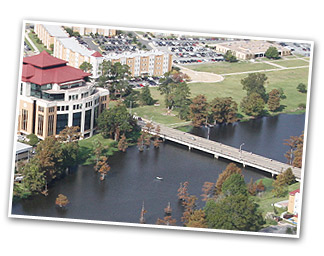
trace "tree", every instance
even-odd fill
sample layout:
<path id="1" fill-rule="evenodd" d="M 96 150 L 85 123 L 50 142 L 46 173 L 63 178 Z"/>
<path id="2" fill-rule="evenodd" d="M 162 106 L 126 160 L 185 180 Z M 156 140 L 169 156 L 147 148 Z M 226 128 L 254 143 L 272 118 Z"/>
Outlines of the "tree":
<path id="1" fill-rule="evenodd" d="M 237 121 L 237 116 L 238 107 L 236 102 L 230 97 L 218 98 L 213 99 L 211 103 L 210 104 L 210 112 L 212 120 L 216 123 L 233 123 Z"/>
<path id="2" fill-rule="evenodd" d="M 234 195 L 243 194 L 241 195 L 246 195 L 248 194 L 247 187 L 245 183 L 244 179 L 242 175 L 238 173 L 235 173 L 226 179 L 222 185 L 222 193 L 227 196 Z"/>
<path id="3" fill-rule="evenodd" d="M 267 80 L 268 79 L 266 75 L 262 73 L 250 73 L 247 77 L 241 80 L 241 84 L 243 85 L 243 90 L 246 90 L 247 92 L 247 96 L 248 96 L 254 93 L 258 93 L 262 98 L 265 101 L 263 102 L 267 102 L 267 98 L 266 91 L 264 85 Z"/>
<path id="4" fill-rule="evenodd" d="M 225 53 L 224 57 L 225 61 L 232 62 L 237 62 L 237 58 L 236 58 L 231 50 L 229 50 Z"/>
<path id="5" fill-rule="evenodd" d="M 176 223 L 176 219 L 173 219 L 171 215 L 167 216 L 166 216 L 162 219 L 158 218 L 157 222 L 155 223 L 158 225 L 167 225 L 167 226 L 171 225 L 175 225 Z"/>
<path id="6" fill-rule="evenodd" d="M 120 134 L 124 132 L 127 137 L 127 132 L 131 132 L 137 126 L 136 122 L 133 118 L 129 113 L 125 105 L 119 103 L 119 104 L 108 110 L 105 110 L 99 115 L 98 120 L 98 126 L 103 136 L 112 138 L 116 141 L 120 139 Z"/>
<path id="7" fill-rule="evenodd" d="M 56 199 L 55 204 L 62 208 L 63 207 L 65 207 L 69 202 L 68 198 L 64 195 L 63 194 L 59 194 L 57 198 Z"/>
<path id="8" fill-rule="evenodd" d="M 97 164 L 95 168 L 96 168 L 96 169 L 101 175 L 100 180 L 104 180 L 106 175 L 111 168 L 110 167 L 108 163 L 108 158 L 106 156 L 102 156 L 101 155 L 100 160 Z"/>
<path id="9" fill-rule="evenodd" d="M 299 83 L 297 87 L 297 90 L 302 93 L 306 93 L 307 91 L 306 85 L 303 83 Z"/>
<path id="10" fill-rule="evenodd" d="M 276 177 L 276 179 L 273 183 L 273 188 L 272 193 L 273 193 L 275 197 L 284 197 L 288 192 L 288 188 L 284 175 L 280 174 Z"/>
<path id="11" fill-rule="evenodd" d="M 139 101 L 141 105 L 152 105 L 154 104 L 154 100 L 153 99 L 150 92 L 149 86 L 148 85 L 143 88 L 142 88 L 141 92 L 139 96 Z"/>
<path id="12" fill-rule="evenodd" d="M 293 173 L 291 168 L 286 169 L 283 173 L 282 172 L 283 178 L 284 180 L 287 185 L 289 185 L 293 184 L 296 180 L 296 178 Z"/>
<path id="13" fill-rule="evenodd" d="M 247 186 L 248 193 L 253 196 L 255 196 L 257 191 L 257 185 L 254 183 L 252 178 L 251 177 L 250 181 Z"/>
<path id="14" fill-rule="evenodd" d="M 177 110 L 179 114 L 178 115 L 180 119 L 188 120 L 190 113 L 189 104 L 190 106 L 190 100 L 189 98 L 190 94 L 190 90 L 186 82 L 180 82 L 177 86 L 174 91 L 174 96 L 173 98 L 174 102 L 174 106 L 176 110 Z"/>
<path id="15" fill-rule="evenodd" d="M 257 192 L 261 192 L 265 191 L 265 187 L 262 180 L 260 180 L 257 185 L 256 190 L 257 188 Z"/>
<path id="16" fill-rule="evenodd" d="M 124 133 L 119 141 L 118 146 L 118 150 L 123 151 L 121 152 L 126 152 L 126 150 L 128 147 L 128 145 L 125 134 Z"/>
<path id="17" fill-rule="evenodd" d="M 188 221 L 185 225 L 187 227 L 203 228 L 207 228 L 208 227 L 207 224 L 206 217 L 205 213 L 203 209 L 198 209 L 200 210 L 194 210 L 192 214 L 189 216 Z"/>
<path id="18" fill-rule="evenodd" d="M 34 156 L 35 162 L 38 166 L 40 171 L 45 173 L 46 178 L 48 183 L 61 174 L 64 168 L 63 161 L 64 158 L 62 149 L 61 144 L 55 137 L 51 136 L 46 138 L 39 143 L 36 149 L 37 154 Z"/>
<path id="19" fill-rule="evenodd" d="M 77 164 L 79 147 L 78 141 L 80 137 L 79 127 L 75 126 L 69 127 L 68 126 L 60 132 L 57 138 L 59 142 L 61 142 L 62 147 L 63 163 L 64 168 L 69 168 L 76 165 Z"/>
<path id="20" fill-rule="evenodd" d="M 241 107 L 243 112 L 248 115 L 251 116 L 258 117 L 262 115 L 263 111 L 264 111 L 265 103 L 261 96 L 257 93 L 253 93 L 243 98 L 240 107 Z"/>
<path id="21" fill-rule="evenodd" d="M 212 200 L 207 201 L 206 205 L 204 209 L 206 214 L 206 218 L 207 224 L 209 228 L 220 229 L 232 230 L 249 231 L 258 231 L 262 226 L 265 223 L 263 219 L 262 215 L 258 210 L 258 205 L 253 202 L 248 196 L 240 194 L 228 196 L 216 202 Z"/>
<path id="22" fill-rule="evenodd" d="M 92 64 L 88 62 L 84 62 L 78 67 L 85 72 L 92 72 L 92 68 L 93 68 Z"/>
<path id="23" fill-rule="evenodd" d="M 209 106 L 206 99 L 205 95 L 199 94 L 201 95 L 199 95 L 192 99 L 192 103 L 190 105 L 190 117 L 195 127 L 199 127 L 207 122 L 208 110 Z"/>
<path id="24" fill-rule="evenodd" d="M 109 61 L 104 60 L 100 67 L 102 75 L 97 79 L 97 82 L 98 86 L 109 89 L 110 93 L 110 97 L 116 98 L 119 93 L 120 98 L 129 94 L 132 92 L 132 87 L 129 83 L 130 75 L 131 73 L 128 65 L 117 62 L 113 64 Z"/>
<path id="25" fill-rule="evenodd" d="M 302 133 L 299 137 L 297 136 L 290 136 L 290 138 L 289 139 L 285 139 L 285 142 L 282 144 L 289 146 L 289 150 L 285 153 L 285 157 L 287 158 L 287 162 L 291 165 L 301 168 L 302 164 L 303 144 L 304 136 Z"/>
<path id="26" fill-rule="evenodd" d="M 204 182 L 202 189 L 203 193 L 201 196 L 203 197 L 202 201 L 207 201 L 208 199 L 211 195 L 212 194 L 215 187 L 215 184 L 211 182 Z"/>
<path id="27" fill-rule="evenodd" d="M 271 92 L 270 90 L 269 97 L 268 102 L 267 102 L 269 110 L 274 112 L 275 111 L 279 109 L 280 107 L 280 94 L 279 90 L 275 89 L 274 88 Z"/>
<path id="28" fill-rule="evenodd" d="M 270 46 L 265 53 L 265 56 L 269 59 L 279 59 L 280 57 L 279 58 L 279 53 L 276 47 L 272 46 Z"/>
<path id="29" fill-rule="evenodd" d="M 242 170 L 233 163 L 229 163 L 226 168 L 219 176 L 216 183 L 216 194 L 221 194 L 222 190 L 222 186 L 226 179 L 230 177 L 233 174 L 238 173 L 236 174 L 241 174 L 242 172 Z"/>
<path id="30" fill-rule="evenodd" d="M 187 182 L 181 183 L 180 182 L 180 186 L 178 190 L 178 194 L 177 195 L 179 200 L 183 201 L 188 200 L 189 196 L 188 189 L 189 182 L 185 181 Z"/>
<path id="31" fill-rule="evenodd" d="M 46 185 L 46 180 L 45 171 L 42 171 L 37 163 L 34 159 L 31 159 L 30 162 L 25 165 L 23 172 L 22 172 L 24 176 L 23 181 L 22 180 L 24 186 L 28 191 L 33 192 L 42 192 L 44 189 Z"/>

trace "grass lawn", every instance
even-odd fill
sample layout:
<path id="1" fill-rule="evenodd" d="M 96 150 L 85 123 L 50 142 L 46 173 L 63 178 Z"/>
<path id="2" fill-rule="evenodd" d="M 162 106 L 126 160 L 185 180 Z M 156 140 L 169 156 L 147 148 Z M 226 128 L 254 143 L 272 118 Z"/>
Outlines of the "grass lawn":
<path id="1" fill-rule="evenodd" d="M 83 165 L 88 165 L 93 164 L 94 159 L 93 148 L 93 144 L 94 140 L 97 140 L 101 142 L 104 147 L 107 147 L 105 154 L 106 156 L 110 156 L 114 154 L 114 152 L 118 151 L 117 147 L 117 143 L 113 140 L 104 138 L 101 134 L 97 134 L 89 138 L 81 140 L 78 141 L 79 147 L 79 153 L 78 157 L 79 159 L 79 163 Z"/>
<path id="2" fill-rule="evenodd" d="M 186 65 L 185 67 L 196 71 L 205 72 L 209 72 L 219 74 L 235 73 L 240 72 L 259 70 L 271 69 L 275 69 L 278 68 L 271 65 L 265 63 L 255 62 L 254 63 L 246 61 L 241 61 L 236 63 L 222 62 L 214 63 L 202 64 Z"/>
<path id="3" fill-rule="evenodd" d="M 42 52 L 44 50 L 51 54 L 53 53 L 53 52 L 49 50 L 41 43 L 37 43 L 37 37 L 38 39 L 37 35 L 32 32 L 31 31 L 28 35 L 29 37 L 33 42 L 40 52 Z"/>
<path id="4" fill-rule="evenodd" d="M 308 68 L 302 68 L 298 69 L 271 71 L 265 73 L 268 78 L 265 85 L 267 92 L 269 92 L 273 89 L 277 89 L 282 88 L 286 96 L 286 99 L 282 99 L 281 102 L 282 107 L 280 111 L 274 113 L 270 112 L 269 114 L 288 113 L 299 113 L 298 105 L 302 103 L 306 103 L 307 94 L 298 92 L 296 88 L 299 83 L 303 83 L 307 85 L 308 81 Z M 240 74 L 238 75 L 226 76 L 222 82 L 214 83 L 192 83 L 188 84 L 191 92 L 191 99 L 200 94 L 206 95 L 208 101 L 210 101 L 216 97 L 232 97 L 238 104 L 241 102 L 242 98 L 246 96 L 246 91 L 242 90 L 241 80 L 249 75 L 245 74 Z M 167 125 L 176 123 L 180 126 L 186 122 L 175 116 L 166 115 L 166 109 L 164 103 L 164 95 L 160 95 L 160 93 L 156 87 L 151 87 L 150 90 L 152 97 L 160 103 L 160 106 L 146 106 L 133 108 L 131 112 L 140 116 Z M 245 117 L 239 107 L 239 114 Z M 177 112 L 173 110 L 173 114 L 177 115 Z"/>
<path id="5" fill-rule="evenodd" d="M 259 206 L 259 208 L 262 212 L 264 217 L 265 216 L 267 212 L 273 212 L 273 208 L 272 204 L 289 199 L 289 192 L 291 192 L 299 188 L 301 183 L 297 182 L 288 186 L 288 192 L 286 196 L 278 198 L 279 197 L 274 197 L 271 191 L 273 189 L 272 185 L 273 179 L 267 178 L 263 178 L 265 179 L 262 179 L 264 185 L 266 189 L 262 196 L 254 196 L 252 197 Z M 258 180 L 257 183 L 259 182 Z"/>
<path id="6" fill-rule="evenodd" d="M 306 61 L 299 59 L 292 59 L 288 60 L 280 60 L 273 62 L 284 67 L 292 67 L 305 66 L 309 66 L 309 62 L 307 61 Z"/>

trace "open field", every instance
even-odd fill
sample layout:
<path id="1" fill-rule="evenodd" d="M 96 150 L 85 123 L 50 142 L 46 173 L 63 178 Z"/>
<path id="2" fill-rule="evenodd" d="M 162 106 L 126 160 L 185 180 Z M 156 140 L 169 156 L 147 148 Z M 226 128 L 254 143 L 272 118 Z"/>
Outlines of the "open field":
<path id="1" fill-rule="evenodd" d="M 226 62 L 195 65 L 186 65 L 185 67 L 198 71 L 216 73 L 236 73 L 232 75 L 227 75 L 223 81 L 219 82 L 189 83 L 188 85 L 190 89 L 192 98 L 200 94 L 205 94 L 209 102 L 216 97 L 232 97 L 239 105 L 242 99 L 246 96 L 246 91 L 242 90 L 241 80 L 249 75 L 247 74 L 240 74 L 239 72 L 261 71 L 259 70 L 270 69 L 274 71 L 264 72 L 268 78 L 265 85 L 267 93 L 274 89 L 283 89 L 286 98 L 281 100 L 281 110 L 275 113 L 270 112 L 271 115 L 281 113 L 298 113 L 304 111 L 299 109 L 299 104 L 306 104 L 307 94 L 298 92 L 296 88 L 299 83 L 308 84 L 308 70 L 309 63 L 294 56 L 288 56 L 291 58 L 284 58 L 277 60 L 267 60 L 267 61 L 291 69 L 285 69 L 262 62 L 262 59 L 258 59 L 255 63 L 247 62 L 230 63 Z M 160 95 L 157 87 L 151 87 L 150 90 L 153 98 L 159 102 L 160 106 L 146 106 L 133 108 L 132 112 L 139 116 L 167 125 L 177 124 L 181 125 L 187 123 L 183 120 L 181 120 L 176 116 L 178 112 L 174 111 L 170 115 L 167 115 L 164 103 L 164 95 Z M 244 118 L 246 118 L 239 107 L 238 113 Z"/>
<path id="2" fill-rule="evenodd" d="M 223 74 L 240 72 L 253 71 L 269 69 L 274 69 L 278 68 L 266 63 L 258 62 L 251 62 L 246 61 L 242 62 L 231 63 L 227 62 L 222 62 L 214 63 L 202 64 L 186 65 L 185 67 L 196 71 L 205 72 L 209 72 L 217 74 Z"/>

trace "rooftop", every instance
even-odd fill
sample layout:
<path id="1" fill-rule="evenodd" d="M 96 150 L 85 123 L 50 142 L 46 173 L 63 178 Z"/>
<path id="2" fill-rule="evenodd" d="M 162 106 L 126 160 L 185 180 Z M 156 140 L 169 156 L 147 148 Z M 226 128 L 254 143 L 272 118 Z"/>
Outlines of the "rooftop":
<path id="1" fill-rule="evenodd" d="M 76 38 L 72 37 L 68 38 L 57 38 L 57 40 L 61 42 L 61 43 L 64 47 L 65 48 L 72 50 L 74 52 L 76 52 L 84 56 L 88 56 L 88 57 L 92 56 L 95 52 L 94 50 L 90 50 L 84 46 L 79 43 Z"/>
<path id="2" fill-rule="evenodd" d="M 44 51 L 39 54 L 31 57 L 25 57 L 23 60 L 22 77 L 22 81 L 26 82 L 30 82 L 35 84 L 42 85 L 54 83 L 60 84 L 66 82 L 74 81 L 83 79 L 91 75 L 90 73 L 87 73 L 79 69 L 66 65 L 66 61 L 56 58 L 52 56 L 45 51 Z"/>
<path id="3" fill-rule="evenodd" d="M 43 26 L 51 36 L 55 37 L 59 37 L 68 38 L 69 36 L 70 35 L 66 32 L 64 30 L 61 26 L 53 25 L 42 24 Z"/>

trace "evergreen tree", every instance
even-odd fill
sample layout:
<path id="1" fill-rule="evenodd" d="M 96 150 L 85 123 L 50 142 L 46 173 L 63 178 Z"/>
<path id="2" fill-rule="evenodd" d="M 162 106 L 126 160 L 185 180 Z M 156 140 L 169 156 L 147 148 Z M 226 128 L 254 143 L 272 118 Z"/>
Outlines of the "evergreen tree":
<path id="1" fill-rule="evenodd" d="M 258 211 L 258 207 L 248 196 L 240 194 L 228 196 L 216 202 L 212 200 L 207 201 L 205 208 L 204 208 L 206 215 L 207 224 L 209 228 L 220 229 L 232 230 L 249 231 L 258 231 L 262 226 L 265 223 L 263 219 L 262 214 Z"/>
<path id="2" fill-rule="evenodd" d="M 142 106 L 145 105 L 153 105 L 154 103 L 154 101 L 151 95 L 150 90 L 148 85 L 143 88 L 142 88 L 141 92 L 139 96 L 139 101 Z"/>
<path id="3" fill-rule="evenodd" d="M 248 194 L 247 187 L 245 183 L 244 179 L 242 175 L 237 173 L 235 173 L 226 179 L 222 185 L 222 193 L 227 196 L 234 195 L 243 194 L 241 195 L 246 195 Z"/>
<path id="4" fill-rule="evenodd" d="M 265 53 L 265 56 L 269 59 L 279 59 L 280 57 L 279 58 L 279 53 L 276 47 L 272 46 L 270 46 Z"/>
<path id="5" fill-rule="evenodd" d="M 243 90 L 246 90 L 247 92 L 247 96 L 249 96 L 254 93 L 256 93 L 260 95 L 264 101 L 265 102 L 267 102 L 267 96 L 266 91 L 264 85 L 267 80 L 268 79 L 266 75 L 262 73 L 250 73 L 247 77 L 241 80 L 241 84 L 243 85 Z"/>

